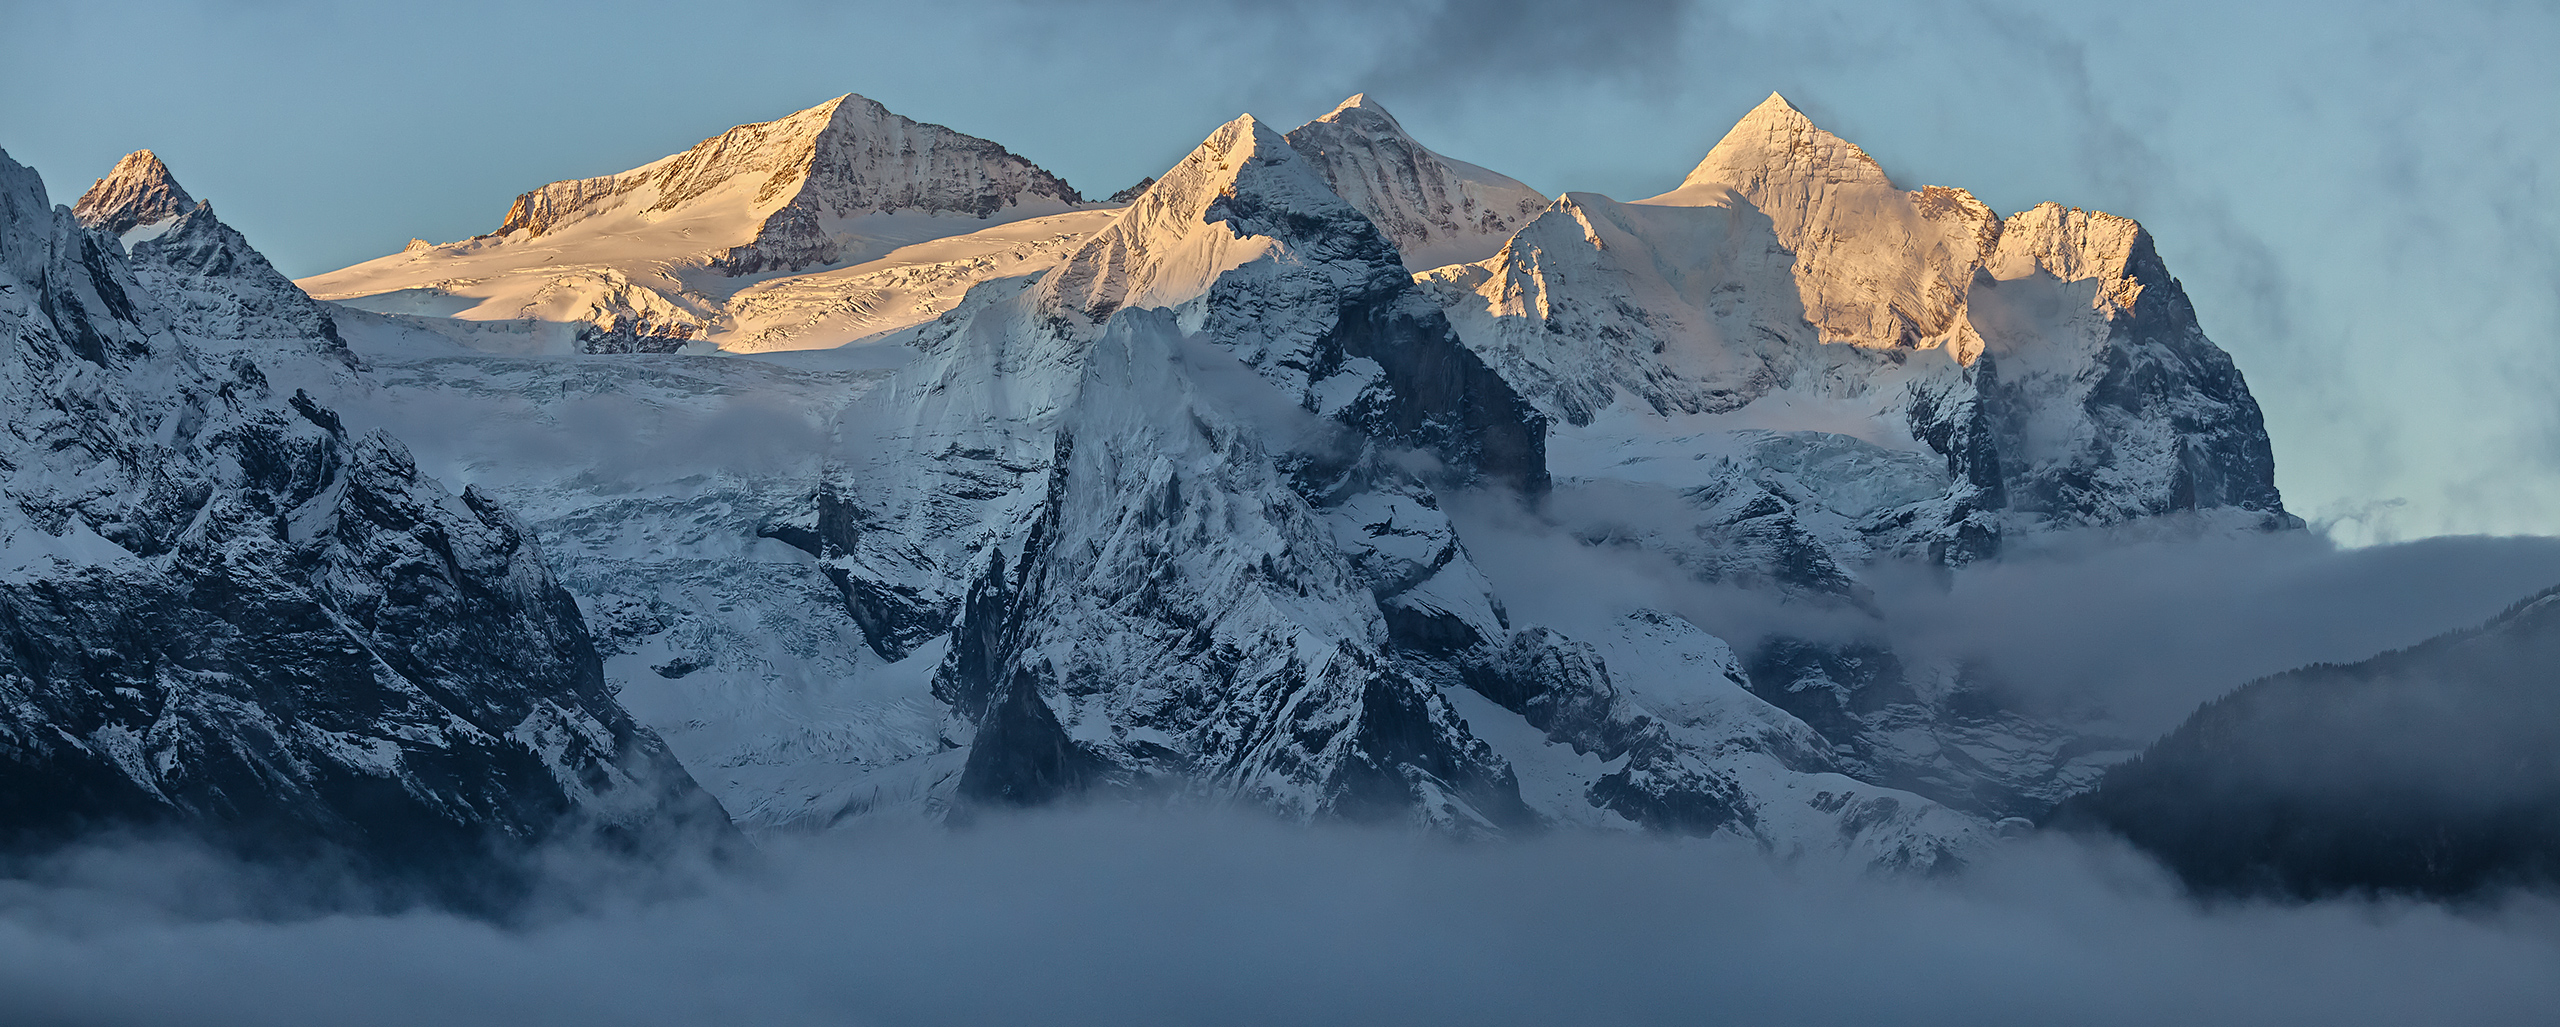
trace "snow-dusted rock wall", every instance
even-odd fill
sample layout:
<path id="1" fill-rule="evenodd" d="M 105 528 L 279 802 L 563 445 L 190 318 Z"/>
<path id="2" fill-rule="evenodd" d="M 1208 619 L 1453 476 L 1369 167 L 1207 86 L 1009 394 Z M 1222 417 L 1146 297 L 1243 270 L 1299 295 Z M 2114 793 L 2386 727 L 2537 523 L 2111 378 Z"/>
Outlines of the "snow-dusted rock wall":
<path id="1" fill-rule="evenodd" d="M 520 523 L 477 493 L 447 494 L 387 435 L 354 432 L 302 391 L 279 395 L 235 334 L 299 326 L 308 303 L 200 206 L 181 216 L 145 275 L 131 270 L 118 242 L 50 206 L 35 173 L 0 156 L 0 333 L 6 334 L 5 502 L 0 502 L 0 792 L 8 796 L 0 827 L 11 846 L 43 845 L 101 827 L 172 828 L 261 856 L 333 856 L 449 903 L 502 902 L 517 879 L 507 858 L 545 841 L 600 840 L 640 851 L 723 841 L 727 820 L 656 739 L 614 703 L 579 612 Z M 282 359 L 344 375 L 333 341 L 314 332 L 265 339 Z M 197 288 L 169 305 L 151 287 L 183 279 Z M 110 202 L 94 216 L 113 225 L 120 215 Z"/>

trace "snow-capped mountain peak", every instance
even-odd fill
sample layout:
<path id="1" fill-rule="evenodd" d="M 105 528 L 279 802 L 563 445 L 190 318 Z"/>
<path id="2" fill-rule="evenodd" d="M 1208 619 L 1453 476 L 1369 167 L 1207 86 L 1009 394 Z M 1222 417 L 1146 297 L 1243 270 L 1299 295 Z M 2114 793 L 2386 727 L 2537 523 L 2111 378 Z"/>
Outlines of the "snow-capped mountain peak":
<path id="1" fill-rule="evenodd" d="M 1504 241 L 1546 207 L 1548 198 L 1518 181 L 1483 168 L 1440 155 L 1417 142 L 1386 109 L 1363 93 L 1351 96 L 1326 115 L 1288 132 L 1288 142 L 1315 165 L 1332 190 L 1363 212 L 1395 244 L 1408 267 L 1418 270 L 1483 259 L 1500 249 Z"/>
<path id="2" fill-rule="evenodd" d="M 671 212 L 740 180 L 754 183 L 753 202 L 805 199 L 840 217 L 892 209 L 985 215 L 1039 196 L 1070 204 L 1081 198 L 1062 181 L 989 142 L 897 115 L 875 101 L 850 93 L 780 119 L 734 127 L 679 154 L 606 178 L 556 182 L 520 197 L 498 232 L 522 231 L 537 235 L 587 214 L 618 206 L 621 194 L 647 189 L 648 211 Z M 611 190 L 599 196 L 593 185 L 608 183 Z M 960 167 L 974 157 L 989 166 Z"/>
<path id="3" fill-rule="evenodd" d="M 988 218 L 1011 211 L 1029 215 L 1062 211 L 1082 200 L 1065 182 L 992 142 L 906 118 L 863 96 L 847 94 L 775 121 L 736 126 L 679 154 L 616 175 L 552 183 L 518 197 L 496 235 L 536 237 L 589 218 L 622 210 L 649 222 L 684 219 L 708 208 L 744 214 L 753 222 L 748 239 L 713 258 L 713 267 L 734 275 L 843 262 L 858 245 L 842 223 L 865 215 L 903 212 Z"/>
<path id="4" fill-rule="evenodd" d="M 200 343 L 233 342 L 292 343 L 311 342 L 335 359 L 349 358 L 331 316 L 277 271 L 246 239 L 216 216 L 212 204 L 195 200 L 178 183 L 169 168 L 150 150 L 139 150 L 121 159 L 107 177 L 97 180 L 73 209 L 81 226 L 113 235 L 130 259 L 130 272 L 154 295 L 178 327 Z"/>
<path id="5" fill-rule="evenodd" d="M 1761 203 L 1760 197 L 1794 186 L 1848 184 L 1890 187 L 1890 181 L 1881 166 L 1860 147 L 1820 128 L 1775 91 L 1740 120 L 1686 177 L 1679 189 L 1646 202 L 1704 205 L 1726 190 Z"/>
<path id="6" fill-rule="evenodd" d="M 1945 349 L 1968 365 L 1983 348 L 1962 312 L 1975 269 L 1988 259 L 2000 233 L 1999 217 L 1964 190 L 1933 187 L 1907 192 L 1896 187 L 1878 163 L 1861 148 L 1818 127 L 1774 92 L 1731 129 L 1676 189 L 1639 204 L 1684 207 L 1736 207 L 1767 216 L 1779 243 L 1795 254 L 1795 274 L 1808 320 L 1818 328 L 1823 342 L 1892 349 Z"/>
<path id="7" fill-rule="evenodd" d="M 139 227 L 167 221 L 193 209 L 197 203 L 177 182 L 167 167 L 150 149 L 134 151 L 118 161 L 108 176 L 100 179 L 78 200 L 73 213 L 85 225 L 119 235 Z"/>
<path id="8" fill-rule="evenodd" d="M 1248 114 L 1225 123 L 1131 203 L 1118 220 L 1080 246 L 1040 287 L 1044 307 L 1054 311 L 1074 311 L 1096 322 L 1123 308 L 1176 307 L 1203 296 L 1220 276 L 1289 243 L 1376 236 L 1375 231 L 1359 232 L 1360 215 L 1329 189 L 1319 173 L 1278 134 Z M 1296 221 L 1342 227 L 1343 231 L 1309 232 Z"/>
<path id="9" fill-rule="evenodd" d="M 849 93 L 780 119 L 734 127 L 678 153 L 618 174 L 550 183 L 517 197 L 497 232 L 457 242 L 420 246 L 304 280 L 312 294 L 371 310 L 517 324 L 461 331 L 465 344 L 513 351 L 664 352 L 717 346 L 751 351 L 833 345 L 903 329 L 945 313 L 974 282 L 1042 270 L 1110 218 L 1064 182 L 996 143 L 900 116 L 866 98 Z"/>
<path id="10" fill-rule="evenodd" d="M 1372 101 L 1366 93 L 1357 93 L 1345 99 L 1329 112 L 1310 123 L 1332 123 L 1359 126 L 1373 130 L 1379 129 L 1399 135 L 1406 134 L 1401 124 L 1382 104 Z"/>

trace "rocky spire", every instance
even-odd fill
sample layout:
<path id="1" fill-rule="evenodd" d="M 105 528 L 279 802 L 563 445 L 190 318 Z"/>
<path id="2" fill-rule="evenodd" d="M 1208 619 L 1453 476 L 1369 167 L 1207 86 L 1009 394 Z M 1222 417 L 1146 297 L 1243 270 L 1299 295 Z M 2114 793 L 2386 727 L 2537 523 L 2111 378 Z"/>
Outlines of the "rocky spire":
<path id="1" fill-rule="evenodd" d="M 197 203 L 176 181 L 165 164 L 147 148 L 125 155 L 105 178 L 98 179 L 74 206 L 74 214 L 84 225 L 118 235 L 144 225 L 170 220 L 192 209 Z"/>

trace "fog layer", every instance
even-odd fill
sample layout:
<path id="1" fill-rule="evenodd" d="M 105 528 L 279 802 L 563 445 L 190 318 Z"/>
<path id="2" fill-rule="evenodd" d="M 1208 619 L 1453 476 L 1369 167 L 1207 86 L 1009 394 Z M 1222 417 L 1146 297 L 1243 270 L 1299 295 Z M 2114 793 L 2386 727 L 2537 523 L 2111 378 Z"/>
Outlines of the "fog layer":
<path id="1" fill-rule="evenodd" d="M 2492 1023 L 2532 1021 L 2560 999 L 2560 915 L 2532 898 L 2463 915 L 2418 905 L 2192 908 L 2133 857 L 2063 841 L 2018 842 L 1952 881 L 1877 880 L 1823 867 L 1777 868 L 1734 846 L 1564 835 L 1514 845 L 1454 845 L 1401 834 L 1296 828 L 1238 819 L 1086 812 L 990 823 L 966 831 L 887 834 L 779 847 L 763 871 L 718 882 L 692 898 L 597 908 L 512 930 L 441 916 L 333 917 L 286 923 L 185 919 L 130 896 L 149 863 L 92 856 L 0 893 L 0 1021 L 80 1024 L 1063 1024 L 2080 1023 Z"/>
<path id="2" fill-rule="evenodd" d="M 2043 536 L 1990 561 L 1959 569 L 1884 566 L 1863 568 L 1859 604 L 1781 598 L 1770 590 L 1708 583 L 1648 545 L 1591 546 L 1584 539 L 1691 537 L 1697 512 L 1668 493 L 1566 483 L 1534 515 L 1500 499 L 1462 497 L 1452 504 L 1472 556 L 1521 619 L 1587 634 L 1629 608 L 1646 607 L 1681 614 L 1745 652 L 1767 637 L 1886 641 L 1907 659 L 1952 659 L 2018 704 L 2048 712 L 2103 713 L 2132 738 L 2147 740 L 2166 731 L 2202 703 L 2250 680 L 2315 662 L 2350 662 L 2478 624 L 2529 594 L 2560 583 L 2560 538 L 2460 536 L 2348 549 L 2310 532 L 2234 533 L 2167 518 L 2129 530 Z"/>

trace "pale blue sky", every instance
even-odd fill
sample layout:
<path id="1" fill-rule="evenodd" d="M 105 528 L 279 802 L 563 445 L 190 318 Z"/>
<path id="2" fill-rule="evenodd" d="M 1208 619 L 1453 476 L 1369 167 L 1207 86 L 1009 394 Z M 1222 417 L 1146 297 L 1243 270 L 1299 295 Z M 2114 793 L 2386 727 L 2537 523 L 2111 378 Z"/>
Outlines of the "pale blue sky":
<path id="1" fill-rule="evenodd" d="M 669 153 L 733 124 L 778 116 L 850 90 L 904 114 L 996 140 L 1100 196 L 1159 170 L 1239 111 L 1291 126 L 1365 89 L 1428 144 L 1541 187 L 1635 198 L 1671 187 L 1732 121 L 1773 88 L 1875 155 L 1901 183 L 1963 185 L 2005 213 L 2047 199 L 2140 218 L 2266 407 L 2288 503 L 2349 539 L 2472 531 L 2560 533 L 2560 8 L 2546 1 L 2456 3 L 1861 4 L 1835 0 L 1549 4 L 1515 0 L 862 4 L 812 2 L 362 5 L 297 2 L 0 2 L 0 148 L 41 171 L 62 203 L 129 149 L 151 147 L 291 275 L 311 274 L 395 250 L 412 235 L 447 241 L 493 228 L 515 193 L 549 180 L 614 172 Z"/>

